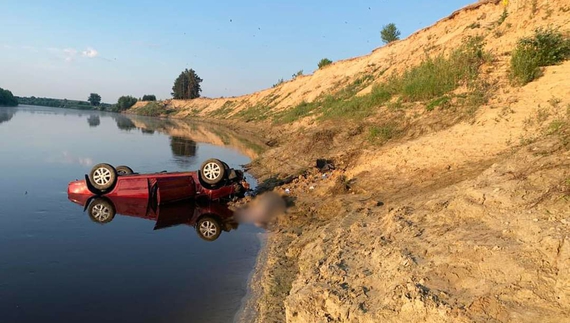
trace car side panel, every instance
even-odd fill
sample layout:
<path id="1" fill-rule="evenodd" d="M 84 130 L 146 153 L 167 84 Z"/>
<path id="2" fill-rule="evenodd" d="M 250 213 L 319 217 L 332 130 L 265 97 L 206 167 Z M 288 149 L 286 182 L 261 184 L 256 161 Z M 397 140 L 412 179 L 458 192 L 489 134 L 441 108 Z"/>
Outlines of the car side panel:
<path id="1" fill-rule="evenodd" d="M 149 188 L 148 179 L 144 177 L 119 176 L 116 184 L 113 190 L 106 196 L 115 197 L 124 197 L 145 199 L 149 199 Z"/>
<path id="2" fill-rule="evenodd" d="M 156 178 L 156 185 L 158 186 L 157 195 L 157 200 L 159 204 L 161 204 L 185 199 L 192 198 L 196 196 L 196 186 L 192 176 L 177 176 L 173 177 L 160 177 Z"/>

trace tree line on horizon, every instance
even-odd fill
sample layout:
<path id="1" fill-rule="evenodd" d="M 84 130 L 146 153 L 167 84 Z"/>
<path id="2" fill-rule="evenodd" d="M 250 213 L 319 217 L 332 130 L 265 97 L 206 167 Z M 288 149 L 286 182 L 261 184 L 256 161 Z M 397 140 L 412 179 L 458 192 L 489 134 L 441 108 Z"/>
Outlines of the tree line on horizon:
<path id="1" fill-rule="evenodd" d="M 156 101 L 156 96 L 147 94 L 139 99 L 131 96 L 126 96 L 120 97 L 117 103 L 113 104 L 105 103 L 101 102 L 101 96 L 96 93 L 90 93 L 90 94 L 86 101 L 76 100 L 62 99 L 39 97 L 32 96 L 30 97 L 24 97 L 14 96 L 16 103 L 14 106 L 18 104 L 42 106 L 59 108 L 63 108 L 83 110 L 95 110 L 113 112 L 120 112 L 126 110 L 140 100 L 145 101 Z M 8 105 L 0 103 L 0 105 Z M 12 93 L 6 90 L 7 92 Z"/>
<path id="2" fill-rule="evenodd" d="M 104 111 L 112 106 L 111 104 L 98 102 L 97 105 L 93 105 L 89 100 L 87 101 L 65 99 L 61 99 L 40 97 L 30 96 L 32 97 L 21 97 L 17 96 L 16 98 L 20 104 L 42 106 L 59 108 L 63 108 L 83 110 L 99 110 Z"/>

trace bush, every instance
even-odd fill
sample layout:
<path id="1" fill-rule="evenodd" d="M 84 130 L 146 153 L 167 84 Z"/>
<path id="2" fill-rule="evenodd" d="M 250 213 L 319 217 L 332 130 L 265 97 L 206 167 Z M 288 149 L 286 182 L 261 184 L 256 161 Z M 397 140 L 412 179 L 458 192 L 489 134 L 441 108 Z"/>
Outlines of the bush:
<path id="1" fill-rule="evenodd" d="M 303 70 L 299 70 L 298 72 L 292 75 L 293 80 L 294 79 L 298 77 L 303 75 Z"/>
<path id="2" fill-rule="evenodd" d="M 150 102 L 143 107 L 137 110 L 136 113 L 140 115 L 156 117 L 168 112 L 168 111 L 165 110 L 163 106 L 162 106 L 156 102 Z"/>
<path id="3" fill-rule="evenodd" d="M 539 28 L 535 32 L 534 36 L 520 39 L 511 57 L 510 78 L 512 83 L 516 85 L 524 85 L 539 77 L 541 73 L 540 67 L 555 65 L 569 58 L 570 58 L 570 39 L 562 35 L 559 31 L 551 29 L 543 29 Z"/>
<path id="4" fill-rule="evenodd" d="M 324 68 L 324 67 L 329 65 L 332 64 L 332 61 L 327 58 L 324 58 L 319 61 L 318 66 L 319 69 Z"/>
<path id="5" fill-rule="evenodd" d="M 156 101 L 156 96 L 154 95 L 143 95 L 142 100 L 143 101 Z"/>
<path id="6" fill-rule="evenodd" d="M 274 88 L 279 86 L 285 82 L 283 78 L 282 78 L 278 80 L 276 84 L 272 84 L 274 85 L 272 87 Z"/>

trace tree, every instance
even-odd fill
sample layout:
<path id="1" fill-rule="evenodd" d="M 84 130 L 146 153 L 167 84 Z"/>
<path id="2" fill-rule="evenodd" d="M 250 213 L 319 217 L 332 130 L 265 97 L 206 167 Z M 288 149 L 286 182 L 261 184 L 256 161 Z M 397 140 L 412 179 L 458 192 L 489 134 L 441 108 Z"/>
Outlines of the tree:
<path id="1" fill-rule="evenodd" d="M 298 77 L 303 75 L 303 70 L 299 70 L 298 72 L 292 75 L 293 80 L 294 79 Z"/>
<path id="2" fill-rule="evenodd" d="M 94 106 L 99 106 L 101 102 L 101 97 L 99 94 L 95 93 L 91 93 L 88 99 L 87 99 L 93 107 Z"/>
<path id="3" fill-rule="evenodd" d="M 390 23 L 390 24 L 384 26 L 381 32 L 381 38 L 384 43 L 387 44 L 400 39 L 399 37 L 401 34 L 394 23 Z"/>
<path id="4" fill-rule="evenodd" d="M 322 58 L 318 64 L 318 68 L 320 69 L 328 65 L 332 64 L 332 61 L 327 58 L 323 58 L 323 60 Z"/>
<path id="5" fill-rule="evenodd" d="M 130 96 L 122 96 L 118 99 L 117 106 L 117 111 L 122 112 L 120 111 L 124 111 L 132 107 L 137 101 L 138 100 L 134 97 Z"/>
<path id="6" fill-rule="evenodd" d="M 11 91 L 0 88 L 0 106 L 16 106 L 18 105 L 18 101 L 13 95 Z"/>
<path id="7" fill-rule="evenodd" d="M 156 96 L 154 95 L 143 95 L 142 100 L 143 101 L 156 101 Z"/>
<path id="8" fill-rule="evenodd" d="M 199 77 L 193 69 L 185 69 L 178 77 L 175 81 L 172 90 L 173 92 L 171 93 L 174 99 L 192 99 L 200 97 L 201 88 L 200 84 L 203 80 Z"/>

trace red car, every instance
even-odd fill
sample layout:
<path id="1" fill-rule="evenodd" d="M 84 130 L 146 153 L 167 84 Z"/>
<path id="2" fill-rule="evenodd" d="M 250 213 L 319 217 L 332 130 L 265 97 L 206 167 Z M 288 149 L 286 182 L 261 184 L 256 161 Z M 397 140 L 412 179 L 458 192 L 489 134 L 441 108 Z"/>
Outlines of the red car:
<path id="1" fill-rule="evenodd" d="M 175 203 L 170 203 L 166 205 L 155 205 L 152 200 L 146 200 L 138 198 L 97 196 L 88 196 L 84 194 L 68 194 L 69 200 L 84 207 L 91 219 L 96 223 L 105 224 L 111 222 L 116 214 L 128 216 L 132 216 L 155 221 L 154 230 L 170 227 L 183 224 L 195 227 L 199 237 L 207 241 L 212 241 L 217 239 L 223 230 L 227 232 L 237 228 L 238 224 L 233 217 L 233 212 L 224 204 L 208 201 L 203 203 L 193 200 L 188 200 Z"/>
<path id="2" fill-rule="evenodd" d="M 165 172 L 146 174 L 135 174 L 132 169 L 126 166 L 120 166 L 116 168 L 108 164 L 99 164 L 94 166 L 89 174 L 85 176 L 85 180 L 78 180 L 68 183 L 68 195 L 77 195 L 134 198 L 152 200 L 159 204 L 187 199 L 206 198 L 210 200 L 215 200 L 243 195 L 249 186 L 245 181 L 242 171 L 232 169 L 225 163 L 217 159 L 209 159 L 203 163 L 199 171 L 193 172 Z"/>

